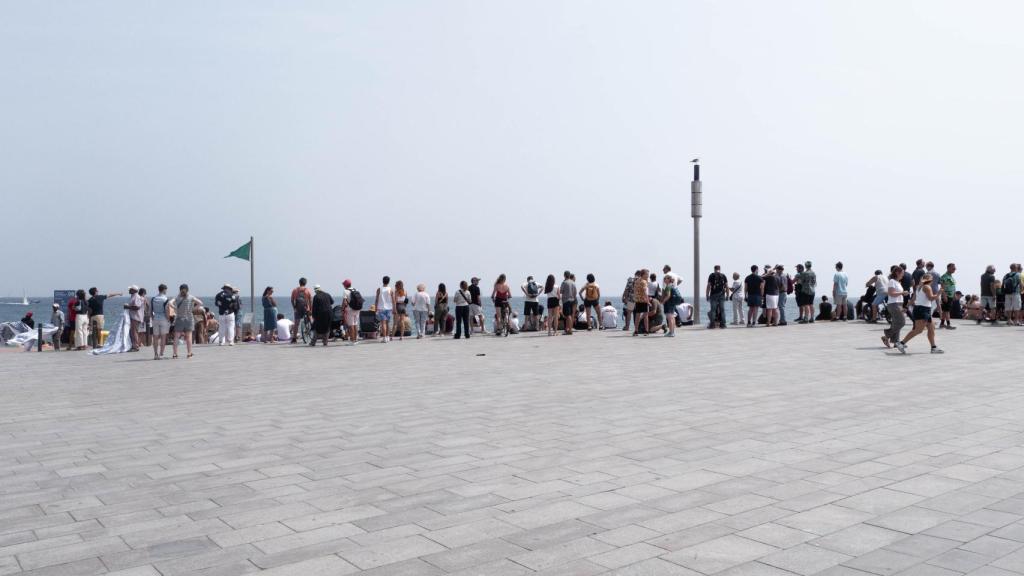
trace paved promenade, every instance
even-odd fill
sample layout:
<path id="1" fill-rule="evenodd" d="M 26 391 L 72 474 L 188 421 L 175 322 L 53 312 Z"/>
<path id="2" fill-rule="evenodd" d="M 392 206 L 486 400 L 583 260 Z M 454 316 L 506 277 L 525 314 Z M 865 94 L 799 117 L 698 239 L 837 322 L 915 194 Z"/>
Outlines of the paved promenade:
<path id="1" fill-rule="evenodd" d="M 156 362 L 144 353 L 94 358 L 81 353 L 0 353 L 0 574 L 232 575 L 263 571 L 275 575 L 598 575 L 946 575 L 1005 576 L 1024 573 L 1024 390 L 1019 361 L 1024 329 L 968 325 L 939 335 L 946 355 L 930 356 L 922 336 L 904 357 L 881 347 L 877 327 L 820 324 L 771 329 L 683 330 L 676 339 L 593 332 L 554 338 L 530 335 L 319 348 L 256 345 L 198 349 L 194 359 Z"/>

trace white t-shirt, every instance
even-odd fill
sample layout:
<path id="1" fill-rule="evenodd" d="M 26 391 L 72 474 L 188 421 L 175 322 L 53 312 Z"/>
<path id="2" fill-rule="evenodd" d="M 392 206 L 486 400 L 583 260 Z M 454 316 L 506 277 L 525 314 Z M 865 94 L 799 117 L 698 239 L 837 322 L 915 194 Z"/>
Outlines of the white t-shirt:
<path id="1" fill-rule="evenodd" d="M 676 287 L 680 286 L 681 280 L 681 276 L 675 273 L 670 271 L 671 272 L 666 273 L 665 276 L 673 279 L 673 283 Z"/>
<path id="2" fill-rule="evenodd" d="M 688 303 L 684 303 L 676 306 L 676 312 L 682 321 L 687 321 L 692 320 L 692 305 Z"/>
<path id="3" fill-rule="evenodd" d="M 887 284 L 885 277 L 882 275 L 876 275 L 874 280 L 876 292 L 879 293 L 885 293 Z"/>
<path id="4" fill-rule="evenodd" d="M 291 329 L 294 324 L 291 320 L 286 318 L 277 320 L 276 327 L 277 339 L 280 341 L 289 341 L 291 338 Z"/>
<path id="5" fill-rule="evenodd" d="M 421 312 L 429 312 L 430 306 L 430 297 L 428 293 L 424 292 L 417 292 L 413 298 L 413 310 Z"/>
<path id="6" fill-rule="evenodd" d="M 393 290 L 390 286 L 388 287 L 383 287 L 379 288 L 379 302 L 377 306 L 378 310 L 392 310 Z"/>
<path id="7" fill-rule="evenodd" d="M 890 279 L 888 282 L 888 289 L 891 290 L 895 289 L 900 293 L 895 296 L 889 295 L 888 304 L 903 304 L 903 289 L 902 285 L 898 280 L 894 279 Z"/>
<path id="8" fill-rule="evenodd" d="M 618 310 L 612 306 L 606 306 L 601 309 L 601 326 L 607 329 L 612 328 L 617 328 Z"/>

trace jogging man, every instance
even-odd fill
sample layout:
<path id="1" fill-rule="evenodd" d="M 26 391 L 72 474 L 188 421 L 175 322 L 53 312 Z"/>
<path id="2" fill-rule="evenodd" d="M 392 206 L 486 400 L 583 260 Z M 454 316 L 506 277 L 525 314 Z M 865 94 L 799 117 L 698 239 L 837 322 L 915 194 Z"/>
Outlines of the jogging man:
<path id="1" fill-rule="evenodd" d="M 293 309 L 293 321 L 291 343 L 296 343 L 298 338 L 298 331 L 303 320 L 309 317 L 311 313 L 312 299 L 312 294 L 310 290 L 307 286 L 307 279 L 303 277 L 299 279 L 299 285 L 291 291 L 291 302 Z"/>

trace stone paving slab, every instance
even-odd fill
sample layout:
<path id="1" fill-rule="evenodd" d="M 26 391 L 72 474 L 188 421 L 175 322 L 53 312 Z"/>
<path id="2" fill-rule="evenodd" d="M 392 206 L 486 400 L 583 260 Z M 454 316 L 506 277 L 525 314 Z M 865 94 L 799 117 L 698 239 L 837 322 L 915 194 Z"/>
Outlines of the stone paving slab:
<path id="1" fill-rule="evenodd" d="M 472 575 L 534 574 L 569 575 L 1024 575 L 1024 386 L 1014 360 L 1024 329 L 968 325 L 938 334 L 946 355 L 930 355 L 922 337 L 905 357 L 880 346 L 878 329 L 859 323 L 681 332 L 676 339 L 598 332 L 555 337 L 532 335 L 376 343 L 313 349 L 286 345 L 198 347 L 194 359 L 153 362 L 147 352 L 107 357 L 70 353 L 5 353 L 0 362 L 0 574 L 118 574 L 138 576 L 269 574 Z"/>

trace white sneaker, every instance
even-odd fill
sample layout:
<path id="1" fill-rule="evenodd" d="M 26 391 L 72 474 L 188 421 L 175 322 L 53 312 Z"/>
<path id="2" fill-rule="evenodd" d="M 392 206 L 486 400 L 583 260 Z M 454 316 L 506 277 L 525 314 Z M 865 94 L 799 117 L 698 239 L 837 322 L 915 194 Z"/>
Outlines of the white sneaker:
<path id="1" fill-rule="evenodd" d="M 932 347 L 931 350 L 931 354 L 942 354 L 945 352 L 941 349 L 936 347 Z"/>
<path id="2" fill-rule="evenodd" d="M 901 342 L 898 342 L 894 345 L 901 354 L 906 354 L 906 345 Z"/>

